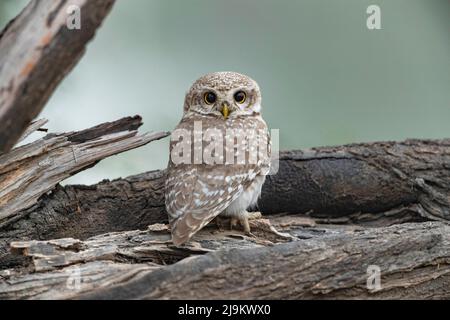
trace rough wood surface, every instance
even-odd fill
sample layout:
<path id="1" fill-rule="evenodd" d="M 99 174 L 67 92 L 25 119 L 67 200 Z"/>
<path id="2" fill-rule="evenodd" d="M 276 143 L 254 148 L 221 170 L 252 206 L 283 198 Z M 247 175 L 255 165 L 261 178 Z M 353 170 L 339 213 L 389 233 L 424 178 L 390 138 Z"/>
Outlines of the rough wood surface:
<path id="1" fill-rule="evenodd" d="M 210 225 L 183 248 L 171 245 L 164 208 L 164 171 L 155 171 L 112 181 L 106 180 L 94 186 L 58 186 L 49 194 L 43 195 L 35 205 L 19 213 L 20 219 L 0 226 L 0 241 L 2 252 L 0 259 L 0 297 L 5 299 L 28 298 L 88 299 L 143 298 L 155 299 L 216 298 L 254 299 L 343 298 L 450 298 L 450 226 L 448 222 L 448 198 L 449 140 L 410 140 L 403 142 L 371 143 L 285 152 L 281 154 L 280 169 L 277 175 L 269 177 L 264 187 L 260 207 L 267 219 L 251 221 L 255 239 L 244 236 L 238 231 L 220 231 Z M 366 287 L 369 265 L 379 266 L 381 273 L 381 289 L 373 290 Z M 67 135 L 72 142 L 83 143 L 86 138 L 97 140 L 103 132 L 99 126 L 86 131 Z"/>
<path id="2" fill-rule="evenodd" d="M 102 159 L 146 144 L 150 142 L 168 136 L 167 132 L 148 133 L 139 135 L 136 129 L 142 124 L 140 116 L 126 118 L 113 122 L 105 123 L 89 129 L 78 132 L 71 132 L 59 134 L 48 134 L 43 138 L 28 144 L 18 147 L 7 153 L 0 156 L 0 226 L 7 224 L 6 218 L 12 219 L 21 210 L 29 208 L 44 194 L 52 190 L 61 181 L 82 170 L 92 166 Z M 34 123 L 30 130 L 35 128 Z"/>
<path id="3" fill-rule="evenodd" d="M 115 0 L 70 0 L 44 1 L 32 0 L 26 7 L 2 32 L 0 38 L 0 153 L 9 151 L 22 135 L 29 124 L 39 113 L 58 84 L 73 67 L 84 53 L 86 44 L 94 36 L 95 32 L 110 10 Z M 69 30 L 65 24 L 68 16 L 67 9 L 69 5 L 77 5 L 81 11 L 81 29 Z"/>
<path id="4" fill-rule="evenodd" d="M 284 152 L 280 156 L 280 169 L 277 175 L 269 176 L 264 186 L 259 208 L 266 215 L 282 213 L 302 214 L 313 218 L 320 223 L 348 224 L 352 223 L 367 226 L 385 226 L 397 223 L 432 220 L 444 220 L 448 218 L 450 186 L 450 140 L 409 140 L 402 142 L 379 142 Z M 111 181 L 106 180 L 91 186 L 57 186 L 50 195 L 44 194 L 33 207 L 20 212 L 22 219 L 16 223 L 0 228 L 0 268 L 11 267 L 20 260 L 8 253 L 7 248 L 9 242 L 24 239 L 49 239 L 70 237 L 82 239 L 108 232 L 141 229 L 155 223 L 164 223 L 168 220 L 164 207 L 164 171 L 154 171 L 122 179 Z"/>
<path id="5" fill-rule="evenodd" d="M 20 143 L 21 142 L 31 135 L 33 133 L 37 131 L 42 131 L 47 132 L 47 129 L 42 128 L 44 125 L 48 123 L 48 120 L 46 119 L 38 119 L 38 120 L 31 122 L 31 124 L 27 127 L 25 131 L 22 135 L 18 142 Z"/>
<path id="6" fill-rule="evenodd" d="M 28 264 L 21 269 L 0 271 L 0 298 L 7 299 L 27 298 L 88 299 L 289 299 L 372 298 L 450 298 L 450 225 L 443 222 L 408 223 L 382 228 L 372 228 L 318 225 L 294 215 L 285 215 L 251 222 L 256 234 L 254 238 L 247 237 L 236 231 L 219 231 L 213 227 L 204 228 L 187 246 L 175 247 L 169 241 L 170 237 L 166 226 L 159 224 L 142 231 L 132 231 L 105 234 L 82 241 L 73 239 L 15 242 L 10 245 L 14 252 L 29 257 Z M 381 286 L 375 289 L 366 287 L 368 275 L 367 268 L 372 265 L 379 266 L 381 274 Z"/>

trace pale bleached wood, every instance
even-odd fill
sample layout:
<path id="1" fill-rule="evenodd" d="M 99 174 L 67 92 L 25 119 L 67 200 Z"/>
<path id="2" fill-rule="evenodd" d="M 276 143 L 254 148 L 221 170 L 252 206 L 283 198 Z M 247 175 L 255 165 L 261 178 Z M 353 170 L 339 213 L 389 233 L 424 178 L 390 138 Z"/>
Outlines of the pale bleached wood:
<path id="1" fill-rule="evenodd" d="M 78 299 L 237 299 L 398 298 L 450 298 L 450 225 L 441 222 L 408 223 L 382 228 L 367 228 L 344 226 L 315 226 L 295 216 L 284 215 L 272 219 L 272 225 L 266 220 L 252 221 L 252 227 L 256 233 L 256 238 L 249 238 L 236 231 L 218 231 L 212 226 L 202 230 L 193 241 L 182 247 L 175 247 L 170 243 L 168 229 L 163 225 L 155 225 L 146 230 L 105 234 L 82 241 L 70 239 L 16 242 L 11 244 L 13 252 L 31 257 L 31 265 L 20 269 L 0 271 L 0 297 L 4 299 L 29 298 Z M 381 272 L 381 287 L 375 290 L 367 287 L 368 265 L 377 265 Z M 74 274 L 78 278 L 79 288 L 73 289 Z M 271 231 L 274 227 L 284 234 Z"/>
<path id="2" fill-rule="evenodd" d="M 9 151 L 23 134 L 26 128 L 42 109 L 56 87 L 64 77 L 73 67 L 84 53 L 86 45 L 92 38 L 103 20 L 109 12 L 115 0 L 59 0 L 51 1 L 31 0 L 24 10 L 3 30 L 0 37 L 0 154 Z M 72 30 L 67 29 L 68 8 L 70 5 L 78 6 L 81 12 L 81 28 Z"/>
<path id="3" fill-rule="evenodd" d="M 18 141 L 19 142 L 21 142 L 31 135 L 33 133 L 36 131 L 41 130 L 47 131 L 46 129 L 42 129 L 43 126 L 48 123 L 48 120 L 46 119 L 39 119 L 35 121 L 34 121 L 27 127 L 25 131 L 22 135 Z"/>
<path id="4" fill-rule="evenodd" d="M 4 223 L 6 218 L 11 218 L 22 210 L 31 207 L 44 194 L 50 191 L 61 181 L 82 170 L 92 166 L 102 159 L 138 147 L 167 136 L 168 132 L 161 132 L 138 134 L 136 128 L 141 125 L 141 117 L 130 117 L 113 122 L 100 125 L 83 131 L 58 134 L 50 134 L 41 139 L 14 149 L 10 152 L 0 156 L 0 222 Z"/>
<path id="5" fill-rule="evenodd" d="M 94 261 L 78 265 L 69 266 L 63 269 L 44 273 L 33 273 L 26 277 L 21 276 L 14 271 L 6 270 L 0 271 L 0 299 L 70 299 L 81 293 L 90 291 L 104 286 L 108 286 L 125 281 L 128 279 L 137 277 L 141 274 L 149 271 L 155 268 L 146 264 L 131 264 L 107 261 Z M 82 282 L 78 275 L 83 275 Z"/>

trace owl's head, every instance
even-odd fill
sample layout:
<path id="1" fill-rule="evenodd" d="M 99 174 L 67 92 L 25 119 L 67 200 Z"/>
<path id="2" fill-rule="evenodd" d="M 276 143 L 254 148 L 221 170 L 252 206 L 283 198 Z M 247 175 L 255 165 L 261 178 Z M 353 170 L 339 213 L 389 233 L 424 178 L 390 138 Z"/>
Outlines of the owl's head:
<path id="1" fill-rule="evenodd" d="M 192 112 L 216 117 L 224 119 L 232 118 L 242 116 L 250 116 L 259 115 L 261 110 L 261 95 L 259 87 L 256 81 L 245 75 L 233 72 L 217 72 L 207 74 L 195 81 L 186 95 L 184 106 L 184 112 Z"/>

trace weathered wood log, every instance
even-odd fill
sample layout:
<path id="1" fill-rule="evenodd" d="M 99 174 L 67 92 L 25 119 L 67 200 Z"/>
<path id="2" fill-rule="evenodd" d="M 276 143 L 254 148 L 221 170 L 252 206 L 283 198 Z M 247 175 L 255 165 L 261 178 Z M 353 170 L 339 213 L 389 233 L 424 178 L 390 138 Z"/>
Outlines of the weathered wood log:
<path id="1" fill-rule="evenodd" d="M 448 206 L 450 162 L 450 140 L 409 140 L 402 142 L 390 142 L 368 143 L 285 152 L 280 155 L 280 169 L 277 175 L 270 176 L 264 186 L 259 208 L 265 214 L 290 213 L 305 214 L 323 223 L 353 223 L 368 226 L 384 226 L 405 222 L 448 219 Z M 93 186 L 59 186 L 49 195 L 43 195 L 36 205 L 20 212 L 22 219 L 18 222 L 0 229 L 0 268 L 11 267 L 17 260 L 6 251 L 9 242 L 22 239 L 48 239 L 70 237 L 81 239 L 112 231 L 144 229 L 151 224 L 168 222 L 164 206 L 164 171 L 154 171 L 135 176 L 111 181 L 106 180 Z"/>
<path id="2" fill-rule="evenodd" d="M 117 121 L 102 124 L 82 131 L 57 134 L 48 134 L 43 138 L 28 144 L 15 148 L 10 152 L 0 156 L 0 261 L 5 255 L 9 256 L 7 252 L 7 244 L 12 238 L 21 239 L 40 238 L 45 232 L 49 232 L 64 220 L 64 213 L 56 219 L 51 219 L 50 215 L 34 216 L 41 214 L 33 211 L 39 198 L 49 192 L 53 192 L 56 185 L 63 180 L 80 171 L 93 166 L 104 158 L 135 148 L 142 146 L 150 142 L 167 136 L 169 132 L 161 132 L 138 134 L 137 128 L 142 124 L 140 116 L 122 118 Z M 29 225 L 23 231 L 19 230 L 21 224 L 29 219 L 19 220 L 29 215 L 31 220 L 36 219 L 40 221 L 39 226 L 35 229 Z M 71 213 L 71 218 L 82 214 L 78 206 Z M 32 124 L 29 130 L 36 129 L 40 125 Z M 15 225 L 8 231 L 4 231 L 9 225 Z M 92 217 L 87 218 L 92 222 Z M 38 124 L 43 125 L 42 120 Z M 76 219 L 71 221 L 76 223 Z"/>
<path id="3" fill-rule="evenodd" d="M 162 266 L 169 265 L 188 257 L 204 254 L 215 250 L 226 244 L 227 248 L 250 248 L 269 245 L 273 243 L 291 240 L 291 236 L 277 232 L 267 220 L 250 221 L 257 238 L 248 238 L 238 231 L 225 230 L 219 231 L 212 227 L 207 227 L 191 242 L 182 247 L 176 247 L 171 244 L 169 231 L 167 225 L 161 224 L 150 225 L 145 231 L 132 231 L 117 233 L 111 233 L 94 237 L 85 241 L 70 238 L 45 241 L 27 241 L 11 243 L 12 252 L 29 257 L 20 268 L 0 271 L 0 298 L 69 298 L 84 291 L 88 288 L 93 288 L 126 279 L 145 270 L 153 270 Z M 311 220 L 294 217 L 289 222 L 290 226 L 311 225 Z M 78 281 L 80 286 L 79 290 L 73 290 L 72 281 L 76 282 L 73 276 L 78 273 L 83 274 L 83 281 Z M 21 281 L 28 281 L 20 275 L 31 271 L 30 286 Z M 47 283 L 45 279 L 49 280 L 53 284 Z M 304 234 L 309 235 L 310 231 Z"/>
<path id="4" fill-rule="evenodd" d="M 37 131 L 42 131 L 46 132 L 49 130 L 41 128 L 48 123 L 48 120 L 46 119 L 39 119 L 37 120 L 32 122 L 28 127 L 22 135 L 18 142 L 22 142 L 24 140 L 33 133 Z"/>
<path id="5" fill-rule="evenodd" d="M 9 151 L 22 135 L 29 124 L 39 113 L 56 87 L 64 77 L 73 67 L 84 53 L 86 44 L 94 36 L 95 32 L 112 7 L 114 0 L 72 0 L 44 1 L 32 0 L 27 6 L 2 32 L 0 38 L 0 153 Z M 80 7 L 81 29 L 70 30 L 67 28 L 68 8 L 71 4 Z"/>
<path id="6" fill-rule="evenodd" d="M 0 226 L 9 223 L 6 219 L 11 219 L 21 210 L 29 208 L 36 203 L 37 199 L 54 188 L 56 184 L 78 172 L 94 165 L 102 159 L 146 144 L 150 142 L 168 136 L 168 132 L 160 132 L 138 135 L 136 130 L 142 123 L 140 116 L 126 118 L 110 123 L 105 123 L 83 131 L 58 134 L 50 134 L 34 142 L 14 149 L 10 152 L 0 156 Z"/>
<path id="7" fill-rule="evenodd" d="M 256 234 L 253 239 L 234 231 L 218 231 L 213 227 L 204 228 L 188 245 L 176 247 L 171 244 L 166 225 L 153 225 L 148 230 L 110 233 L 83 241 L 72 239 L 18 242 L 11 244 L 13 252 L 30 257 L 29 264 L 22 269 L 0 271 L 0 299 L 30 298 L 75 299 L 283 299 L 380 298 L 450 298 L 450 224 L 441 222 L 408 223 L 380 228 L 315 225 L 296 216 L 284 215 L 271 219 L 272 225 L 265 219 L 250 222 Z M 379 268 L 381 278 L 380 286 L 367 286 L 370 274 L 369 265 Z M 283 233 L 273 231 L 274 227 Z"/>

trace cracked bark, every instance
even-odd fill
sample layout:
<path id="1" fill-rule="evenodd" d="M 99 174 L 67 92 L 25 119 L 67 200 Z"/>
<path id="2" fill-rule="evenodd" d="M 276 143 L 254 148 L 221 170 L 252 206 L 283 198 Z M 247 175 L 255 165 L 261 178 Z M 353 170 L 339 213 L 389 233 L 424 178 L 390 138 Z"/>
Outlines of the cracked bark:
<path id="1" fill-rule="evenodd" d="M 102 124 L 82 131 L 57 134 L 48 134 L 43 138 L 28 144 L 16 148 L 0 157 L 0 261 L 6 256 L 12 257 L 7 253 L 7 244 L 12 238 L 42 237 L 41 232 L 48 232 L 64 223 L 64 215 L 60 215 L 56 220 L 47 214 L 41 214 L 33 211 L 40 197 L 53 191 L 56 185 L 63 180 L 80 171 L 93 166 L 104 158 L 135 148 L 142 146 L 152 141 L 166 137 L 169 133 L 161 132 L 138 134 L 137 128 L 143 124 L 139 116 L 125 118 L 112 122 Z M 71 213 L 74 224 L 83 215 L 78 204 Z M 46 121 L 38 121 L 31 125 L 28 131 L 39 129 Z M 31 222 L 35 217 L 38 221 L 28 225 L 25 221 Z M 88 224 L 93 222 L 91 217 L 87 217 Z"/>
<path id="2" fill-rule="evenodd" d="M 277 175 L 270 176 L 264 186 L 259 208 L 267 216 L 280 213 L 298 214 L 310 217 L 319 223 L 354 224 L 365 226 L 386 226 L 398 223 L 446 219 L 448 207 L 444 200 L 450 191 L 445 181 L 449 174 L 450 140 L 409 140 L 404 142 L 388 142 L 357 144 L 285 152 L 281 154 L 280 169 Z M 43 195 L 34 206 L 20 212 L 22 218 L 16 223 L 4 226 L 1 230 L 0 242 L 3 249 L 0 265 L 4 268 L 14 265 L 19 257 L 9 254 L 7 248 L 10 241 L 24 239 L 46 239 L 72 237 L 83 240 L 102 233 L 146 228 L 150 224 L 167 222 L 164 206 L 164 171 L 154 171 L 130 177 L 111 181 L 106 180 L 91 186 L 58 186 L 48 195 Z"/>
<path id="3" fill-rule="evenodd" d="M 233 231 L 218 231 L 213 227 L 204 228 L 187 246 L 174 247 L 170 241 L 170 236 L 165 225 L 154 225 L 143 231 L 131 231 L 107 234 L 82 241 L 73 239 L 15 242 L 11 244 L 14 251 L 29 257 L 27 271 L 17 269 L 0 271 L 0 299 L 30 298 L 35 299 L 51 298 L 56 299 L 267 299 L 404 298 L 449 298 L 450 272 L 450 225 L 440 222 L 408 223 L 380 228 L 363 228 L 343 226 L 314 225 L 295 216 L 286 215 L 268 220 L 251 221 L 255 237 L 249 238 Z M 368 269 L 369 265 L 376 265 L 381 271 L 381 282 L 379 287 L 367 287 Z M 271 231 L 273 227 L 284 233 Z"/>

